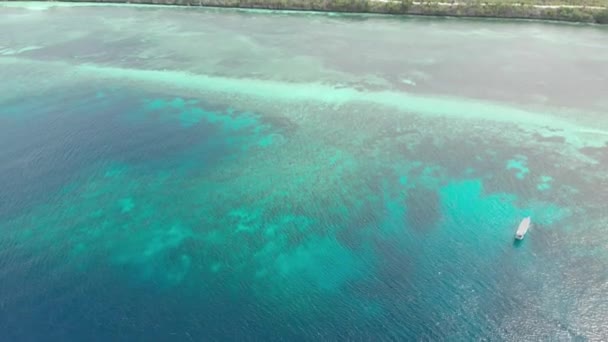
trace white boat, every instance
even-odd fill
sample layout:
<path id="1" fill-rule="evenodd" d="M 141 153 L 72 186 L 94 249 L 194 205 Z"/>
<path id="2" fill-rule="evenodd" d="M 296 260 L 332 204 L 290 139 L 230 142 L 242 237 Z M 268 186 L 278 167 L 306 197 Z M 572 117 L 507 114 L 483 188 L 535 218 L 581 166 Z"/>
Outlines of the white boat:
<path id="1" fill-rule="evenodd" d="M 519 240 L 523 240 L 524 237 L 526 233 L 531 225 L 531 218 L 529 217 L 525 217 L 520 223 L 517 230 L 515 235 L 515 239 Z"/>

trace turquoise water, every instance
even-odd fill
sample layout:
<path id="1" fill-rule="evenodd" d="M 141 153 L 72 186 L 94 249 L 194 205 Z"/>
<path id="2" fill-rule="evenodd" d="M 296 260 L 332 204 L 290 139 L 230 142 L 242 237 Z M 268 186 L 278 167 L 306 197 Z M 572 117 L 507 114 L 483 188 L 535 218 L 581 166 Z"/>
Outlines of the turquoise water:
<path id="1" fill-rule="evenodd" d="M 608 50 L 605 27 L 538 23 L 434 19 L 118 6 L 75 6 L 21 3 L 0 5 L 0 197 L 0 339 L 5 340 L 546 340 L 599 340 L 607 338 L 608 243 L 607 220 L 608 112 Z M 515 244 L 512 237 L 521 218 L 531 214 L 534 225 L 524 241 Z"/>

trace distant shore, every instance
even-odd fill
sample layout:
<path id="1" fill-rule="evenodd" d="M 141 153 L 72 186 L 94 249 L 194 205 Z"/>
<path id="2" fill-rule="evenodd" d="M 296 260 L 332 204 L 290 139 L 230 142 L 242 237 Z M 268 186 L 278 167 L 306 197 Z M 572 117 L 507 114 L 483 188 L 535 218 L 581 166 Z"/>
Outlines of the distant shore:
<path id="1" fill-rule="evenodd" d="M 282 10 L 297 10 L 335 12 L 391 14 L 467 17 L 533 19 L 608 24 L 608 7 L 597 0 L 578 1 L 574 4 L 565 0 L 535 0 L 511 1 L 492 0 L 438 1 L 382 0 L 89 0 L 85 1 L 75 0 L 68 0 L 64 2 L 116 3 L 191 6 Z"/>

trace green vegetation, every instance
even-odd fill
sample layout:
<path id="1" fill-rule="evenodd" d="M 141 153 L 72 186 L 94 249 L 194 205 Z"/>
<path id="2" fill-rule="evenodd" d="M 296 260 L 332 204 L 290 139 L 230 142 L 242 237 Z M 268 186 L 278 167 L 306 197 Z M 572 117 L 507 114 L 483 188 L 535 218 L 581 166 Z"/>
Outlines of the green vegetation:
<path id="1" fill-rule="evenodd" d="M 595 20 L 593 12 L 587 11 L 583 9 L 579 8 L 561 7 L 563 8 L 550 9 L 546 11 L 547 16 L 552 19 L 559 19 L 578 22 L 594 22 Z"/>
<path id="2" fill-rule="evenodd" d="M 579 6 L 583 7 L 588 6 L 594 6 L 603 7 L 607 6 L 607 0 L 468 0 L 456 1 L 447 0 L 442 2 L 455 2 L 465 4 L 477 4 L 481 3 L 496 4 L 508 5 L 510 6 L 519 4 L 524 5 L 549 6 Z M 436 1 L 430 1 L 433 2 L 438 2 Z"/>
<path id="3" fill-rule="evenodd" d="M 605 10 L 598 12 L 595 15 L 595 21 L 600 24 L 608 24 L 608 9 L 605 9 Z"/>

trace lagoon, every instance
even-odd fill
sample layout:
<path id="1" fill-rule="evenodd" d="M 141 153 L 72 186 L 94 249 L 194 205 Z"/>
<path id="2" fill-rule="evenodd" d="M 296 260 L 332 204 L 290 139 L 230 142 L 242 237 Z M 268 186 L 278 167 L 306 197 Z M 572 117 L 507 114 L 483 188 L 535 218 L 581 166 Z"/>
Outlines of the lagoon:
<path id="1" fill-rule="evenodd" d="M 607 29 L 599 26 L 515 21 L 475 20 L 132 6 L 58 6 L 53 3 L 0 4 L 0 280 L 0 338 L 4 340 L 476 340 L 606 339 L 608 241 L 607 226 L 608 181 L 608 62 Z M 531 215 L 534 224 L 523 242 L 515 245 L 512 237 L 521 218 Z"/>

